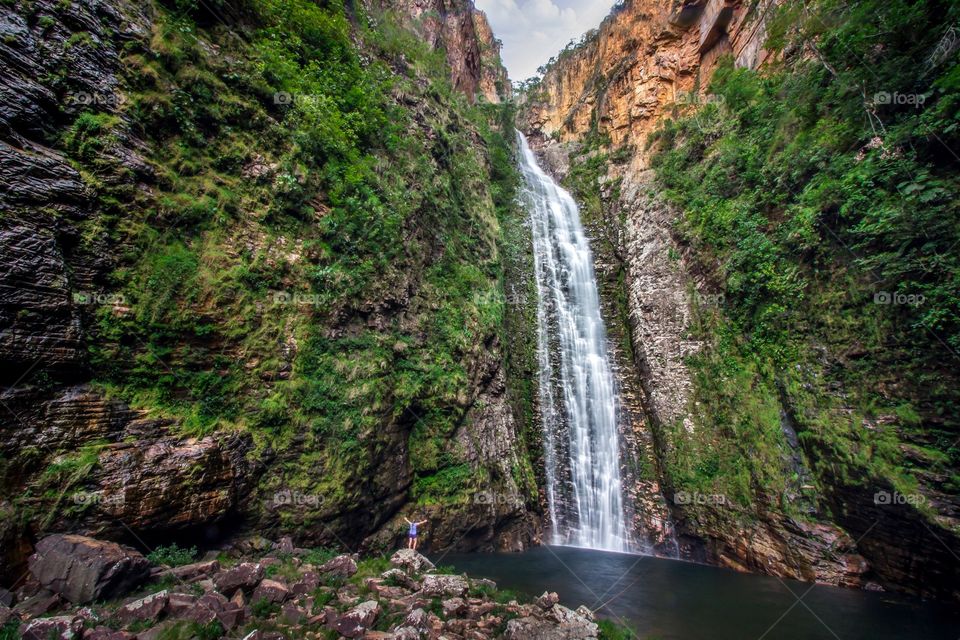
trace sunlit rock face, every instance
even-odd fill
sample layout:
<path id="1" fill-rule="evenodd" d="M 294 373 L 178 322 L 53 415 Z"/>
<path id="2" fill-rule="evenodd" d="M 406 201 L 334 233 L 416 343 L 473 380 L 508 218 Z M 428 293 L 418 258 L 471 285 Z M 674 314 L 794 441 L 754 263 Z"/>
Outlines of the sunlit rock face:
<path id="1" fill-rule="evenodd" d="M 626 332 L 633 353 L 616 360 L 619 387 L 636 392 L 624 394 L 625 417 L 621 421 L 621 437 L 627 448 L 623 469 L 628 510 L 636 539 L 648 539 L 656 552 L 670 555 L 670 533 L 676 532 L 676 554 L 734 568 L 838 585 L 900 589 L 943 597 L 957 597 L 949 576 L 956 573 L 950 500 L 938 505 L 938 517 L 947 524 L 936 530 L 911 506 L 877 504 L 875 494 L 896 495 L 891 486 L 855 486 L 848 478 L 814 475 L 806 462 L 832 452 L 804 450 L 792 425 L 790 400 L 781 394 L 782 471 L 805 491 L 816 490 L 817 510 L 795 491 L 785 497 L 756 486 L 751 505 L 734 505 L 719 496 L 678 495 L 662 461 L 677 451 L 685 434 L 712 417 L 694 401 L 697 384 L 688 358 L 704 351 L 705 345 L 689 332 L 699 307 L 716 303 L 711 273 L 676 232 L 681 213 L 666 204 L 657 192 L 649 160 L 656 147 L 647 141 L 665 119 L 717 98 L 707 91 L 720 57 L 729 54 L 737 67 L 759 69 L 779 54 L 764 49 L 773 2 L 627 0 L 578 45 L 560 53 L 544 73 L 520 98 L 519 128 L 526 133 L 543 166 L 562 182 L 601 149 L 614 159 L 599 170 L 601 217 L 585 220 L 599 281 L 617 284 L 601 288 L 604 317 L 611 333 Z M 790 501 L 807 515 L 799 519 L 787 514 L 780 501 Z M 923 491 L 939 499 L 935 481 Z M 616 308 L 626 305 L 626 319 Z"/>
<path id="2" fill-rule="evenodd" d="M 392 10 L 433 49 L 443 49 L 449 66 L 453 85 L 472 99 L 481 98 L 492 103 L 499 103 L 510 91 L 507 72 L 500 59 L 500 43 L 495 37 L 484 12 L 475 8 L 470 0 L 372 0 L 381 6 Z"/>

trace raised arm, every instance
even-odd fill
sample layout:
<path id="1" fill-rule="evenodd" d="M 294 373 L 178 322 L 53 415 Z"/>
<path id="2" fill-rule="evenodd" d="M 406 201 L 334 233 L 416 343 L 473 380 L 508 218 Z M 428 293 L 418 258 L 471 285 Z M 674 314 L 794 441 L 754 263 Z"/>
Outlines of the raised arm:
<path id="1" fill-rule="evenodd" d="M 410 520 L 405 517 L 404 516 L 404 520 L 409 524 L 413 524 Z"/>

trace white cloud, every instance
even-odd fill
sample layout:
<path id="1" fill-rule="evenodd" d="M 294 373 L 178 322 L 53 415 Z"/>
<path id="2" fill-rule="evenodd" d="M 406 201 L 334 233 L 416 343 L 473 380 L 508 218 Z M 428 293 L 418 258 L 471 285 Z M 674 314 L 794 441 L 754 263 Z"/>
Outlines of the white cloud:
<path id="1" fill-rule="evenodd" d="M 486 12 L 495 34 L 504 43 L 503 58 L 512 79 L 523 80 L 536 74 L 536 69 L 558 53 L 570 40 L 577 39 L 585 32 L 596 27 L 609 12 L 614 0 L 475 0 L 477 7 Z"/>

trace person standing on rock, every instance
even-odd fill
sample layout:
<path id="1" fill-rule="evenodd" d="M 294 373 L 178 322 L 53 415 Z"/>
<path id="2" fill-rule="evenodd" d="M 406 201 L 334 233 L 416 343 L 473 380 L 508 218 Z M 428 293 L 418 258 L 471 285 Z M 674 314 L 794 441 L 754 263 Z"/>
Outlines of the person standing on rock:
<path id="1" fill-rule="evenodd" d="M 416 550 L 418 541 L 417 539 L 418 533 L 418 526 L 428 523 L 428 520 L 414 522 L 404 517 L 409 526 L 408 545 L 408 549 Z"/>

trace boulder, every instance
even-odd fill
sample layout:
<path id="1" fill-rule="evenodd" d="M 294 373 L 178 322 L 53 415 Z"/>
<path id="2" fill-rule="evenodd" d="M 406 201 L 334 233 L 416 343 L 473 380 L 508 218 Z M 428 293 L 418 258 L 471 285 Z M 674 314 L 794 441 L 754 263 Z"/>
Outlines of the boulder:
<path id="1" fill-rule="evenodd" d="M 401 568 L 409 573 L 422 573 L 432 571 L 435 567 L 431 561 L 414 550 L 408 549 L 401 549 L 394 553 L 390 560 L 391 564 L 397 567 Z"/>
<path id="2" fill-rule="evenodd" d="M 392 568 L 380 575 L 383 581 L 388 584 L 392 583 L 409 589 L 416 590 L 420 588 L 420 584 L 412 577 L 400 569 L 396 568 Z"/>
<path id="3" fill-rule="evenodd" d="M 348 610 L 337 619 L 334 629 L 347 638 L 355 638 L 362 637 L 370 626 L 372 626 L 380 612 L 380 607 L 377 602 L 371 600 L 362 603 Z"/>
<path id="4" fill-rule="evenodd" d="M 166 604 L 165 613 L 172 617 L 180 617 L 196 605 L 198 598 L 190 594 L 176 593 L 170 593 Z"/>
<path id="5" fill-rule="evenodd" d="M 262 565 L 258 563 L 242 563 L 231 569 L 217 573 L 213 577 L 213 582 L 217 590 L 223 593 L 231 593 L 238 588 L 247 590 L 252 589 L 264 578 L 264 569 Z"/>
<path id="6" fill-rule="evenodd" d="M 292 539 L 288 536 L 285 536 L 280 539 L 276 546 L 276 550 L 280 553 L 285 554 L 293 554 L 295 549 Z"/>
<path id="7" fill-rule="evenodd" d="M 288 602 L 282 606 L 280 614 L 280 619 L 287 624 L 292 625 L 302 624 L 307 617 L 307 612 L 302 608 L 291 602 Z"/>
<path id="8" fill-rule="evenodd" d="M 310 594 L 316 590 L 320 585 L 320 578 L 319 574 L 313 571 L 307 571 L 302 574 L 300 578 L 292 587 L 291 591 L 294 596 Z"/>
<path id="9" fill-rule="evenodd" d="M 112 542 L 102 541 L 82 536 L 57 534 L 46 537 L 37 544 L 35 553 L 29 558 L 29 570 L 42 586 L 76 604 L 119 597 L 145 580 L 149 576 L 150 563 L 141 553 Z"/>
<path id="10" fill-rule="evenodd" d="M 228 632 L 231 631 L 243 623 L 246 617 L 246 613 L 245 608 L 241 606 L 237 606 L 233 601 L 226 605 L 224 609 L 216 614 L 217 619 Z"/>
<path id="11" fill-rule="evenodd" d="M 224 611 L 227 607 L 229 602 L 226 597 L 216 592 L 212 592 L 201 596 L 191 608 L 186 613 L 184 617 L 189 620 L 202 624 L 208 624 L 218 618 L 218 614 Z"/>
<path id="12" fill-rule="evenodd" d="M 508 640 L 595 640 L 598 636 L 598 626 L 587 618 L 561 605 L 557 604 L 551 608 L 548 616 L 541 618 L 530 616 L 513 619 L 508 622 L 504 637 Z"/>
<path id="13" fill-rule="evenodd" d="M 201 562 L 193 563 L 163 570 L 156 576 L 159 578 L 170 576 L 180 582 L 192 583 L 212 575 L 220 571 L 220 563 L 216 560 L 212 560 Z"/>
<path id="14" fill-rule="evenodd" d="M 458 616 L 466 612 L 468 608 L 466 601 L 459 597 L 442 600 L 441 604 L 443 615 L 447 618 Z"/>
<path id="15" fill-rule="evenodd" d="M 13 612 L 18 615 L 23 614 L 30 617 L 36 617 L 44 614 L 62 605 L 63 600 L 60 596 L 45 589 L 21 601 L 13 608 Z"/>
<path id="16" fill-rule="evenodd" d="M 58 616 L 47 618 L 38 618 L 23 624 L 20 628 L 20 636 L 22 640 L 75 640 L 81 637 L 83 629 L 83 619 L 72 616 Z"/>
<path id="17" fill-rule="evenodd" d="M 422 586 L 422 593 L 427 596 L 457 596 L 461 597 L 465 596 L 469 588 L 469 583 L 465 577 L 458 575 L 429 575 L 425 576 Z"/>
<path id="18" fill-rule="evenodd" d="M 496 582 L 488 579 L 482 578 L 476 579 L 471 579 L 471 585 L 475 587 L 491 590 L 496 590 L 497 586 Z"/>
<path id="19" fill-rule="evenodd" d="M 355 560 L 352 556 L 343 554 L 330 560 L 319 567 L 317 571 L 321 574 L 331 574 L 346 578 L 353 576 L 357 571 L 357 565 Z"/>
<path id="20" fill-rule="evenodd" d="M 263 579 L 253 592 L 251 598 L 251 602 L 255 603 L 261 600 L 265 600 L 269 602 L 278 604 L 282 603 L 291 596 L 290 589 L 284 584 L 278 581 L 267 579 Z"/>
<path id="21" fill-rule="evenodd" d="M 403 627 L 397 627 L 394 631 L 394 640 L 420 640 L 422 635 L 420 631 L 412 627 L 405 626 Z"/>
<path id="22" fill-rule="evenodd" d="M 421 631 L 428 629 L 430 624 L 427 612 L 421 608 L 416 608 L 408 613 L 401 626 L 414 628 Z"/>
<path id="23" fill-rule="evenodd" d="M 544 610 L 549 610 L 556 604 L 559 602 L 559 595 L 555 592 L 544 592 L 541 596 L 536 599 L 535 604 Z"/>
<path id="24" fill-rule="evenodd" d="M 244 636 L 242 640 L 285 640 L 285 636 L 278 632 L 268 632 L 259 630 L 255 630 Z"/>
<path id="25" fill-rule="evenodd" d="M 83 640 L 131 640 L 135 637 L 133 633 L 122 631 L 118 631 L 105 626 L 98 626 L 83 633 Z M 149 640 L 142 635 L 137 640 Z"/>
<path id="26" fill-rule="evenodd" d="M 168 591 L 164 590 L 131 602 L 124 605 L 117 610 L 116 615 L 120 622 L 125 625 L 134 622 L 151 621 L 155 621 L 165 609 L 169 600 L 169 595 Z"/>

